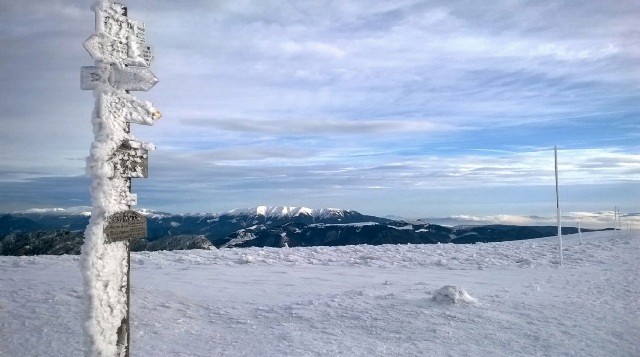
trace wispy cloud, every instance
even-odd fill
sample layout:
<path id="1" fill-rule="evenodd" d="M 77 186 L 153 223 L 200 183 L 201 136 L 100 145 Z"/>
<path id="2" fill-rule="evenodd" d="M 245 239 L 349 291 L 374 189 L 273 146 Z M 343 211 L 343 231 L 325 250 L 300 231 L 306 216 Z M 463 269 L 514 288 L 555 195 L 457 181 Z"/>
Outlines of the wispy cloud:
<path id="1" fill-rule="evenodd" d="M 631 228 L 636 229 L 640 227 L 640 214 L 634 213 L 621 215 L 620 220 L 616 222 L 616 214 L 612 211 L 601 211 L 597 212 L 567 212 L 562 214 L 561 219 L 563 227 L 572 227 L 577 228 L 579 223 L 581 228 L 592 229 L 600 229 L 617 227 L 621 224 L 623 229 Z M 461 225 L 490 225 L 494 224 L 503 225 L 540 225 L 555 226 L 557 223 L 557 216 L 538 216 L 504 215 L 482 216 L 459 215 L 457 216 L 432 218 L 427 220 L 435 224 L 441 224 L 454 226 Z"/>
<path id="2" fill-rule="evenodd" d="M 436 132 L 449 131 L 457 129 L 454 125 L 432 121 L 408 120 L 404 119 L 392 120 L 347 120 L 303 118 L 289 119 L 264 120 L 240 118 L 230 118 L 228 119 L 184 119 L 185 124 L 225 131 L 252 132 L 266 134 L 293 135 L 316 135 L 320 136 L 328 134 L 347 135 L 357 136 L 375 134 L 411 133 Z"/>

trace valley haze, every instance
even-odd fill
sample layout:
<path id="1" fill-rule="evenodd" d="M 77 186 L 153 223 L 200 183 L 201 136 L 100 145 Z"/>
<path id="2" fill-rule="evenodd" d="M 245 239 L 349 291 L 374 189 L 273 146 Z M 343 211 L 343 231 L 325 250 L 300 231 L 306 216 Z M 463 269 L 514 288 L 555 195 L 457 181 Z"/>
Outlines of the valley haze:
<path id="1" fill-rule="evenodd" d="M 530 215 L 532 216 L 501 214 L 503 215 L 481 216 L 462 215 L 443 217 L 404 217 L 396 215 L 378 216 L 382 218 L 396 220 L 419 220 L 429 223 L 453 227 L 457 226 L 504 225 L 537 226 L 556 225 L 556 217 L 551 215 L 545 216 Z M 321 214 L 325 212 L 346 210 L 342 208 L 312 208 L 300 206 L 258 206 L 250 208 L 236 208 L 221 212 L 191 212 L 185 213 L 165 212 L 144 208 L 135 208 L 135 210 L 146 215 L 164 216 L 181 215 L 218 215 L 227 214 L 250 213 L 256 215 L 275 216 L 279 215 L 286 216 L 295 216 L 301 214 Z M 614 211 L 601 211 L 599 212 L 563 212 L 562 217 L 563 226 L 576 227 L 579 221 L 582 228 L 598 229 L 613 228 L 615 215 Z M 77 215 L 90 216 L 92 207 L 86 206 L 71 207 L 35 208 L 12 212 L 16 214 L 33 214 L 62 216 Z M 640 228 L 640 213 L 621 213 L 622 228 Z M 365 211 L 358 213 L 374 216 Z"/>

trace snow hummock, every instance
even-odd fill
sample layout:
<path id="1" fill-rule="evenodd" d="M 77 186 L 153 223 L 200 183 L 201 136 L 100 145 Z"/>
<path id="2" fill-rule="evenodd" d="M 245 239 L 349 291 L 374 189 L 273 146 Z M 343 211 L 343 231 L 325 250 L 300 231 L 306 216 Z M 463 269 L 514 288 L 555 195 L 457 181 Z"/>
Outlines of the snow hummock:
<path id="1" fill-rule="evenodd" d="M 640 352 L 640 246 L 640 231 L 584 232 L 582 245 L 577 234 L 564 236 L 564 267 L 559 267 L 557 237 L 508 242 L 459 245 L 455 244 L 226 249 L 212 250 L 141 252 L 132 254 L 132 356 L 421 356 L 639 356 Z M 0 354 L 8 356 L 83 356 L 82 303 L 84 295 L 77 256 L 45 256 L 0 257 Z M 463 290 L 480 303 L 444 303 L 432 300 L 445 285 L 460 297 Z"/>
<path id="2" fill-rule="evenodd" d="M 460 287 L 449 285 L 445 285 L 439 289 L 434 292 L 432 299 L 437 302 L 454 304 L 459 303 L 470 303 L 474 304 L 477 303 L 477 299 L 468 294 L 467 291 Z"/>

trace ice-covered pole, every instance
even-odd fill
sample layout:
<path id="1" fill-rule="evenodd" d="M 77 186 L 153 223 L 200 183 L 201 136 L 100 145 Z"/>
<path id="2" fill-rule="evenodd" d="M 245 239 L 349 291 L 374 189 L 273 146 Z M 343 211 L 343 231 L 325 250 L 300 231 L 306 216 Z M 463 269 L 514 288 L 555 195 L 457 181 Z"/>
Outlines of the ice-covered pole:
<path id="1" fill-rule="evenodd" d="M 579 236 L 580 245 L 584 244 L 583 243 L 582 233 L 581 228 L 580 222 L 578 220 L 577 225 Z"/>
<path id="2" fill-rule="evenodd" d="M 152 58 L 150 48 L 146 46 L 144 25 L 127 17 L 127 9 L 123 4 L 100 0 L 91 7 L 95 14 L 95 32 L 83 44 L 95 61 L 94 66 L 81 67 L 81 89 L 93 90 L 95 102 L 92 118 L 94 139 L 87 162 L 87 172 L 92 178 L 91 190 L 92 212 L 82 248 L 82 264 L 85 292 L 87 298 L 85 327 L 86 333 L 86 356 L 129 356 L 129 334 L 130 246 L 132 239 L 146 237 L 146 222 L 143 216 L 129 209 L 136 204 L 137 197 L 130 192 L 131 178 L 147 176 L 147 155 L 154 145 L 135 140 L 129 129 L 130 123 L 151 125 L 161 115 L 149 102 L 141 101 L 128 94 L 129 90 L 149 90 L 158 80 L 147 68 Z"/>
<path id="3" fill-rule="evenodd" d="M 560 265 L 563 266 L 563 254 L 561 224 L 561 214 L 559 202 L 559 196 L 558 173 L 558 169 L 557 150 L 557 146 L 554 146 L 555 176 L 556 199 L 557 209 L 557 232 L 559 243 L 559 249 Z"/>
<path id="4" fill-rule="evenodd" d="M 617 214 L 618 224 L 619 230 L 623 230 L 622 229 L 621 212 L 619 206 L 617 210 Z"/>

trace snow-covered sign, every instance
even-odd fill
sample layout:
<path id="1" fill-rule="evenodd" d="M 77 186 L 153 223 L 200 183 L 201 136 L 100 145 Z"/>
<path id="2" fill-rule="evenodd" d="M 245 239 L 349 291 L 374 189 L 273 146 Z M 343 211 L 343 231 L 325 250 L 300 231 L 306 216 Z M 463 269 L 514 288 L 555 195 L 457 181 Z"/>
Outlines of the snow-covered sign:
<path id="1" fill-rule="evenodd" d="M 112 242 L 126 240 L 131 240 L 143 238 L 147 237 L 147 226 L 146 217 L 139 213 L 131 210 L 120 212 L 114 214 L 109 217 L 105 229 L 105 234 L 108 241 Z"/>
<path id="2" fill-rule="evenodd" d="M 129 142 L 123 143 L 114 154 L 112 158 L 112 162 L 114 166 L 114 173 L 120 177 L 129 178 L 148 178 L 148 150 L 145 148 L 143 143 L 132 141 Z"/>
<path id="3" fill-rule="evenodd" d="M 134 66 L 119 68 L 116 66 L 83 66 L 81 69 L 81 89 L 86 90 L 92 90 L 99 89 L 101 85 L 107 85 L 117 90 L 140 91 L 148 91 L 158 82 L 158 78 L 146 67 L 138 67 Z"/>
<path id="4" fill-rule="evenodd" d="M 123 4 L 112 2 L 101 2 L 95 5 L 94 9 L 96 16 L 96 33 L 88 38 L 83 44 L 85 48 L 94 59 L 107 62 L 131 65 L 145 66 L 149 66 L 153 58 L 150 47 L 146 44 L 144 24 L 130 19 L 126 15 L 127 9 Z"/>
<path id="5" fill-rule="evenodd" d="M 126 93 L 118 92 L 102 92 L 99 98 L 99 113 L 100 117 L 109 120 L 117 120 L 122 117 L 126 122 L 152 126 L 154 122 L 163 116 L 150 102 L 140 100 Z"/>
<path id="6" fill-rule="evenodd" d="M 82 45 L 94 59 L 110 62 L 120 62 L 129 65 L 150 66 L 153 57 L 150 47 L 143 43 L 127 41 L 112 38 L 102 35 L 92 34 Z"/>

